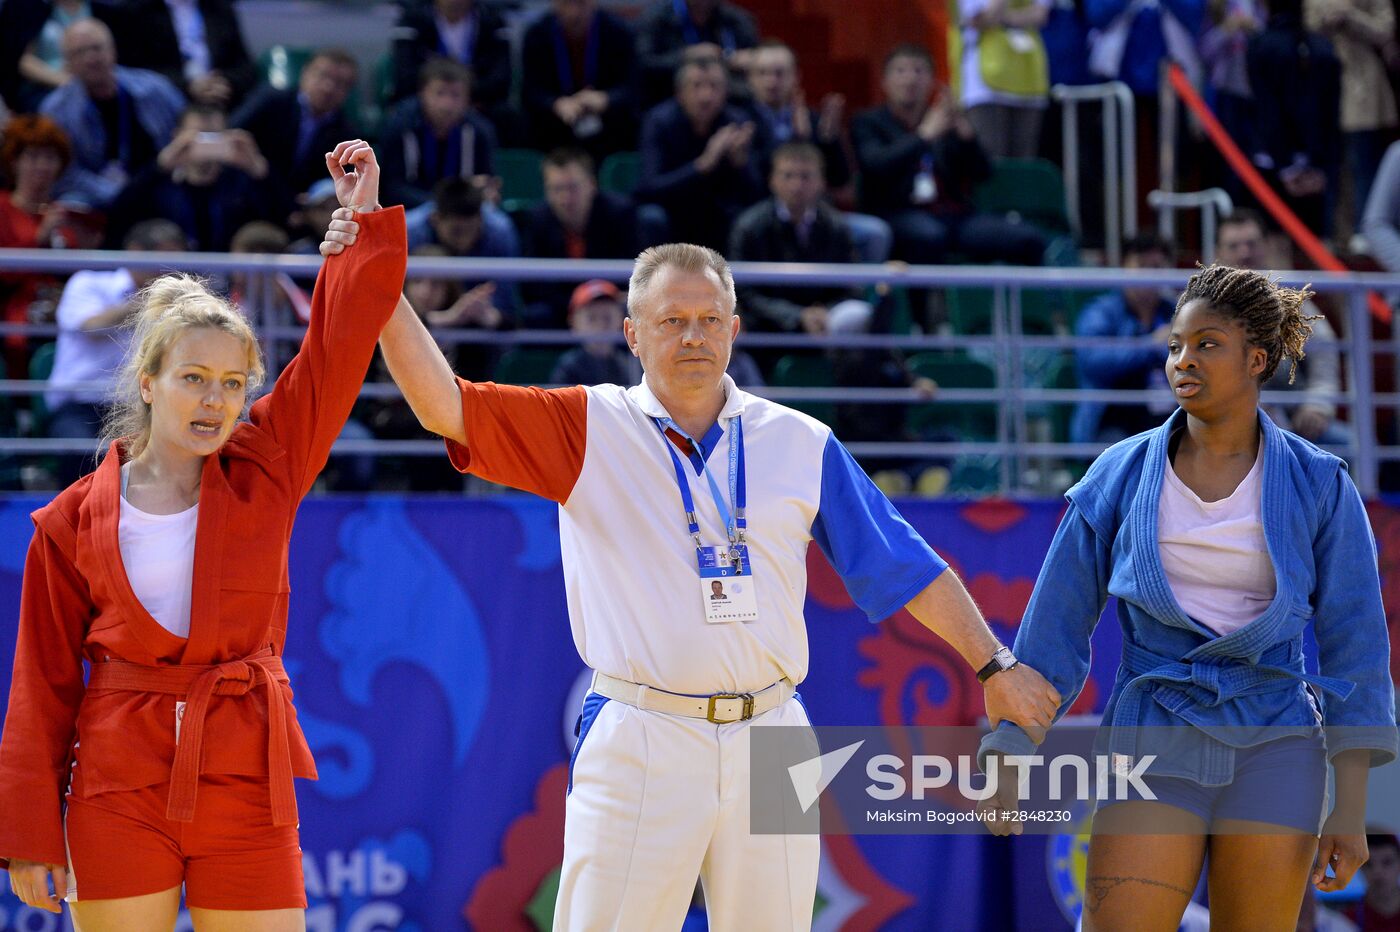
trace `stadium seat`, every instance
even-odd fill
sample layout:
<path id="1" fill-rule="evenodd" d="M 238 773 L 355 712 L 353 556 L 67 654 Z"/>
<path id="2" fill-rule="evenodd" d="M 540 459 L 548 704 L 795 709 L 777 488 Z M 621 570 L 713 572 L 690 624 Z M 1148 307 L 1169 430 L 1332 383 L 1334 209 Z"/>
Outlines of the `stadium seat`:
<path id="1" fill-rule="evenodd" d="M 371 77 L 374 100 L 381 110 L 387 110 L 392 103 L 396 78 L 394 57 L 391 51 L 378 56 L 372 66 Z"/>
<path id="2" fill-rule="evenodd" d="M 612 193 L 630 196 L 636 187 L 640 169 L 640 158 L 637 152 L 617 152 L 606 157 L 599 168 L 598 177 L 599 185 L 602 190 Z"/>
<path id="3" fill-rule="evenodd" d="M 1048 160 L 1037 159 L 1002 159 L 995 162 L 992 177 L 974 191 L 974 202 L 978 210 L 1002 215 L 1016 214 L 1048 233 L 1070 233 L 1070 226 L 1063 178 L 1058 167 Z"/>
<path id="4" fill-rule="evenodd" d="M 959 438 L 971 441 L 995 441 L 997 430 L 997 407 L 994 402 L 976 403 L 960 403 L 934 402 L 910 406 L 909 425 L 912 435 L 919 440 L 932 441 Z M 961 351 L 930 351 L 911 356 L 906 364 L 915 375 L 932 379 L 942 388 L 992 388 L 996 386 L 996 375 L 992 367 Z"/>
<path id="5" fill-rule="evenodd" d="M 563 352 L 554 348 L 530 347 L 516 347 L 504 353 L 497 364 L 494 375 L 494 381 L 504 384 L 529 385 L 550 385 L 554 368 Z"/>
<path id="6" fill-rule="evenodd" d="M 953 286 L 945 288 L 943 292 L 948 319 L 954 333 L 961 335 L 991 333 L 994 308 L 994 296 L 992 288 L 964 287 Z"/>
<path id="7" fill-rule="evenodd" d="M 790 354 L 780 357 L 774 367 L 770 384 L 777 387 L 817 387 L 828 388 L 834 385 L 833 367 L 829 358 L 824 355 L 806 355 Z M 831 426 L 835 425 L 835 404 L 828 402 L 800 402 L 787 405 Z"/>
<path id="8" fill-rule="evenodd" d="M 502 148 L 495 153 L 496 174 L 502 178 L 502 208 L 510 213 L 528 209 L 543 200 L 543 184 L 541 172 L 543 157 L 541 153 L 532 149 Z"/>
<path id="9" fill-rule="evenodd" d="M 52 373 L 56 351 L 56 343 L 49 342 L 35 348 L 30 358 L 28 375 L 30 380 L 38 382 L 47 381 Z M 49 413 L 42 393 L 28 396 L 33 421 L 31 429 L 31 433 L 37 436 L 42 434 Z"/>
<path id="10" fill-rule="evenodd" d="M 1022 332 L 1031 335 L 1051 335 L 1068 333 L 1069 309 L 1065 291 L 1050 289 L 1026 289 L 1021 292 L 1021 310 Z"/>
<path id="11" fill-rule="evenodd" d="M 1023 334 L 1041 336 L 1068 333 L 1077 310 L 1073 302 L 1077 300 L 1077 295 L 1058 289 L 1022 289 L 1021 294 L 1021 330 Z M 947 314 L 953 333 L 961 335 L 987 335 L 993 333 L 994 294 L 991 288 L 949 287 L 944 292 Z M 1005 319 L 1010 321 L 1010 313 L 1008 308 Z"/>

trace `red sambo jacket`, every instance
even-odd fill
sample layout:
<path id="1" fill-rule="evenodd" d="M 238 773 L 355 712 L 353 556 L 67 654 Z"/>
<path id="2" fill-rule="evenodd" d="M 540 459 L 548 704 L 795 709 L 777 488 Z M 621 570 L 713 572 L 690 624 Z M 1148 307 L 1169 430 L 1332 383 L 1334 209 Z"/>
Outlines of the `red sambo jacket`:
<path id="1" fill-rule="evenodd" d="M 279 660 L 288 631 L 288 546 L 297 507 L 322 469 L 356 399 L 379 336 L 401 294 L 407 257 L 403 211 L 398 208 L 359 215 L 359 244 L 324 263 L 314 292 L 312 317 L 300 351 L 218 454 L 207 457 L 200 486 L 189 639 L 169 634 L 145 610 L 130 587 L 119 550 L 120 460 L 114 444 L 97 468 L 32 515 L 36 527 L 24 571 L 14 675 L 0 743 L 0 857 L 66 864 L 62 809 L 72 766 L 77 766 L 84 796 L 172 781 L 188 784 L 180 818 L 192 817 L 198 773 L 225 773 L 269 777 L 280 822 L 296 817 L 290 775 L 315 778 L 315 765 L 291 706 L 292 694 Z M 176 701 L 187 698 L 180 741 L 188 759 L 183 781 L 177 777 Z M 189 720 L 200 678 L 204 679 L 201 721 Z M 146 689 L 141 682 L 181 683 L 178 689 Z M 84 660 L 97 672 L 85 683 Z"/>

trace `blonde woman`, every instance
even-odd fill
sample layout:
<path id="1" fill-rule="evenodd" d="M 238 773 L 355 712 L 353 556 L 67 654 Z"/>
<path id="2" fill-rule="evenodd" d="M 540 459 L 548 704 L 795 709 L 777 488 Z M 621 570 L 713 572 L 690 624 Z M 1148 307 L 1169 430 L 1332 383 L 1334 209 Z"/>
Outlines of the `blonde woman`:
<path id="1" fill-rule="evenodd" d="M 371 247 L 327 262 L 314 294 L 312 318 L 303 345 L 268 395 L 247 406 L 264 373 L 255 336 L 237 310 L 186 275 L 164 276 L 147 287 L 121 384 L 128 396 L 115 407 L 109 451 L 98 467 L 33 515 L 36 529 L 26 560 L 13 682 L 0 747 L 0 856 L 15 894 L 27 904 L 55 912 L 67 897 L 79 932 L 173 929 L 182 889 L 199 932 L 284 932 L 306 928 L 293 777 L 316 777 L 280 657 L 287 632 L 288 543 L 296 508 L 320 471 L 358 393 L 380 331 L 399 299 L 407 257 L 402 211 L 377 209 L 379 167 L 367 143 L 343 142 L 325 157 L 341 203 L 357 212 Z"/>

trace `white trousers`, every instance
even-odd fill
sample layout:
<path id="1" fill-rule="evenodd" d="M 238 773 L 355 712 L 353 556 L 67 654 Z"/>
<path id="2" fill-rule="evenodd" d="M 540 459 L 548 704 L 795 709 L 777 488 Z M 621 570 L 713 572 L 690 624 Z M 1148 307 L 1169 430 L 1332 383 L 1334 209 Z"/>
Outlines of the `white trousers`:
<path id="1" fill-rule="evenodd" d="M 554 932 L 667 932 L 680 928 L 693 897 L 697 876 L 703 885 L 709 928 L 714 932 L 810 930 L 820 858 L 820 836 L 750 834 L 750 728 L 771 725 L 811 727 L 801 703 L 793 699 L 746 723 L 718 724 L 641 709 L 609 699 L 591 716 L 576 748 L 566 812 L 565 850 L 554 922 Z"/>

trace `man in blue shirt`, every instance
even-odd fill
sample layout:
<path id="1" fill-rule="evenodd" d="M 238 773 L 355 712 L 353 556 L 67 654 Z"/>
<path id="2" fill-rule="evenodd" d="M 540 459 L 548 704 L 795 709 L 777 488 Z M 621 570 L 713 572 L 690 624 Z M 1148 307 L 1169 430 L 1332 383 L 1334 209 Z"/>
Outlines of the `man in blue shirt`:
<path id="1" fill-rule="evenodd" d="M 1089 345 L 1074 350 L 1081 387 L 1099 389 L 1142 390 L 1161 383 L 1167 333 L 1174 305 L 1156 287 L 1136 287 L 1100 296 L 1081 311 L 1074 328 L 1076 335 L 1088 337 L 1138 337 L 1152 335 L 1155 344 L 1147 347 Z M 1095 400 L 1077 403 L 1069 431 L 1073 442 L 1115 441 L 1154 427 L 1162 419 L 1142 403 L 1109 404 Z M 1171 268 L 1169 245 L 1155 235 L 1143 234 L 1124 244 L 1124 267 L 1130 269 Z"/>
<path id="2" fill-rule="evenodd" d="M 108 27 L 95 19 L 75 21 L 64 34 L 62 45 L 66 69 L 73 77 L 46 97 L 39 110 L 59 124 L 73 141 L 73 160 L 54 193 L 64 199 L 77 201 L 102 210 L 109 207 L 133 174 L 153 161 L 158 151 L 169 142 L 185 107 L 184 97 L 169 81 L 154 72 L 117 66 L 114 40 Z"/>

